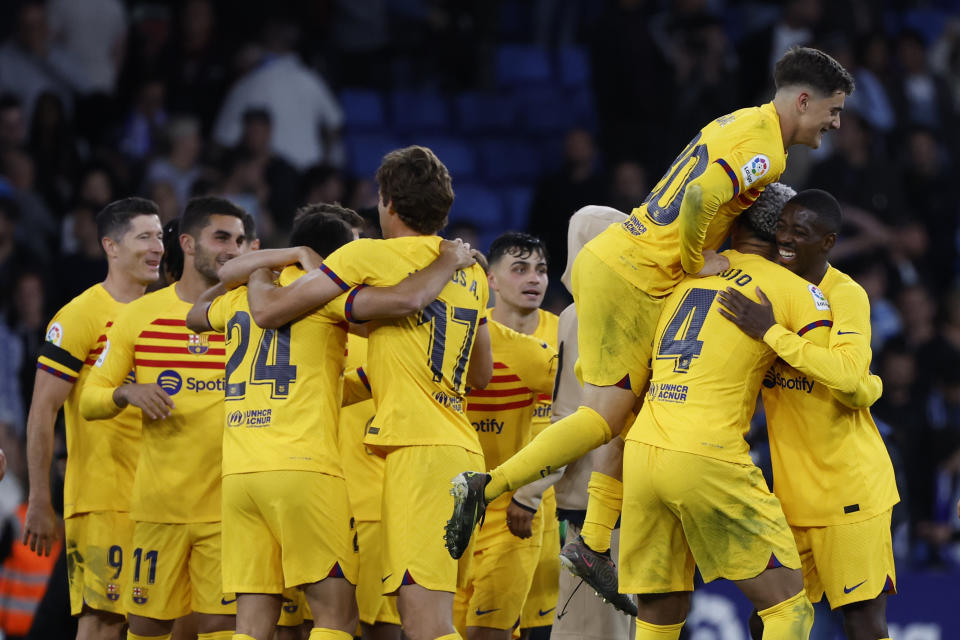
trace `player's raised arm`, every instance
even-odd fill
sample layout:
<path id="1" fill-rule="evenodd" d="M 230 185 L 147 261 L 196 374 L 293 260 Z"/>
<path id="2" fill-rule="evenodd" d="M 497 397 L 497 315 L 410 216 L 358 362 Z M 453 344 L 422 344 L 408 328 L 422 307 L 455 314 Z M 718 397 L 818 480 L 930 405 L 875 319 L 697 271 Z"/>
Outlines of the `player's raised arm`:
<path id="1" fill-rule="evenodd" d="M 58 377 L 38 368 L 35 377 L 35 384 L 27 424 L 27 456 L 29 480 L 29 497 L 22 542 L 39 555 L 49 555 L 53 544 L 57 538 L 56 517 L 52 504 L 49 479 L 54 445 L 54 431 L 57 414 L 69 395 L 75 380 Z"/>
<path id="2" fill-rule="evenodd" d="M 451 279 L 455 272 L 473 265 L 476 261 L 475 253 L 470 246 L 457 239 L 452 241 L 444 240 L 439 244 L 440 255 L 430 265 L 412 274 L 399 283 L 389 287 L 367 287 L 356 292 L 351 303 L 350 320 L 360 322 L 377 319 L 386 319 L 403 317 L 420 311 L 438 297 L 441 291 Z"/>
<path id="3" fill-rule="evenodd" d="M 271 269 L 261 268 L 251 274 L 248 283 L 248 300 L 252 316 L 257 325 L 266 329 L 277 328 L 325 304 L 342 293 L 343 289 L 322 270 L 314 270 L 284 287 L 277 286 Z"/>
<path id="4" fill-rule="evenodd" d="M 708 229 L 721 205 L 732 199 L 735 194 L 731 179 L 722 165 L 714 161 L 709 165 L 702 175 L 690 182 L 686 187 L 680 207 L 679 218 L 680 251 L 681 263 L 685 272 L 692 275 L 707 276 L 721 272 L 729 266 L 728 260 L 712 251 L 704 252 L 703 247 Z"/>
<path id="5" fill-rule="evenodd" d="M 311 271 L 319 267 L 322 262 L 321 256 L 308 247 L 298 246 L 289 248 L 267 249 L 249 252 L 231 259 L 222 266 L 218 272 L 221 283 L 229 290 L 246 283 L 252 273 L 258 269 L 264 268 L 277 269 L 298 263 L 307 271 Z"/>
<path id="6" fill-rule="evenodd" d="M 197 333 L 201 333 L 211 331 L 212 327 L 209 321 L 207 312 L 211 302 L 218 297 L 225 294 L 228 288 L 221 282 L 203 292 L 188 313 L 186 319 L 186 324 L 189 329 Z M 252 252 L 253 253 L 259 253 L 262 251 Z M 229 262 L 223 266 L 225 268 Z"/>
<path id="7" fill-rule="evenodd" d="M 474 344 L 472 348 L 467 371 L 467 385 L 473 389 L 484 389 L 492 378 L 494 368 L 491 341 L 487 323 L 483 322 L 478 328 Z"/>

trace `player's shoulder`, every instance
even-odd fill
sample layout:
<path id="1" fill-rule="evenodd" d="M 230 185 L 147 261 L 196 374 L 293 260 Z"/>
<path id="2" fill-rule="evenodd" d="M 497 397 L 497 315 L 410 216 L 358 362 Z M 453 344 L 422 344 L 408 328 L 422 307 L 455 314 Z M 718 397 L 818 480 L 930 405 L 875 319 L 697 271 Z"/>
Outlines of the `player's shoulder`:
<path id="1" fill-rule="evenodd" d="M 174 283 L 160 289 L 146 294 L 129 303 L 123 307 L 122 311 L 118 314 L 118 318 L 127 321 L 131 319 L 140 318 L 153 315 L 169 307 L 174 300 L 179 300 L 175 291 Z"/>
<path id="2" fill-rule="evenodd" d="M 59 309 L 54 316 L 54 320 L 88 323 L 95 320 L 99 316 L 109 314 L 113 305 L 105 304 L 113 299 L 101 283 L 97 283 L 76 296 Z"/>
<path id="3" fill-rule="evenodd" d="M 489 324 L 491 336 L 491 340 L 494 350 L 498 345 L 524 353 L 537 353 L 543 350 L 547 350 L 551 349 L 550 345 L 544 340 L 534 335 L 521 333 L 505 325 L 494 320 L 490 320 Z"/>
<path id="4" fill-rule="evenodd" d="M 850 276 L 830 265 L 820 285 L 822 292 L 831 298 L 838 296 L 845 299 L 850 298 L 859 301 L 868 301 L 869 297 L 864 288 Z"/>

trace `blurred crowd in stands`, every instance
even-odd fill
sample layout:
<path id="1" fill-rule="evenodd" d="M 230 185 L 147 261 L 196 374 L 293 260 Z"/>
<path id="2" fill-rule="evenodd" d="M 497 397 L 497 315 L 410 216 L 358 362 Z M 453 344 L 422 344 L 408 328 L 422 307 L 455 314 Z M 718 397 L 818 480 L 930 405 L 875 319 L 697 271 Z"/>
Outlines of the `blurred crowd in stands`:
<path id="1" fill-rule="evenodd" d="M 831 191 L 844 205 L 845 226 L 832 261 L 866 287 L 872 303 L 874 365 L 886 388 L 873 413 L 897 463 L 903 501 L 895 514 L 899 560 L 918 567 L 960 568 L 960 525 L 954 509 L 960 494 L 960 299 L 958 254 L 960 99 L 960 0 L 789 0 L 774 3 L 721 0 L 318 0 L 264 3 L 252 0 L 62 0 L 11 2 L 0 22 L 0 444 L 10 460 L 7 478 L 0 487 L 0 512 L 12 513 L 25 494 L 24 428 L 39 346 L 54 311 L 107 273 L 93 218 L 105 203 L 129 194 L 157 201 L 165 222 L 177 216 L 191 195 L 227 196 L 255 216 L 262 247 L 283 244 L 297 206 L 312 201 L 340 201 L 375 221 L 377 197 L 373 174 L 384 152 L 410 143 L 429 145 L 450 168 L 457 196 L 448 231 L 484 249 L 493 236 L 506 229 L 525 229 L 546 239 L 552 254 L 550 306 L 556 311 L 568 302 L 558 280 L 565 262 L 567 217 L 584 204 L 607 204 L 629 212 L 701 126 L 721 114 L 771 98 L 771 65 L 790 45 L 817 45 L 841 61 L 854 74 L 858 88 L 846 104 L 841 127 L 819 150 L 791 148 L 784 181 L 796 188 L 817 187 Z M 758 462 L 764 457 L 762 428 L 755 433 Z"/>

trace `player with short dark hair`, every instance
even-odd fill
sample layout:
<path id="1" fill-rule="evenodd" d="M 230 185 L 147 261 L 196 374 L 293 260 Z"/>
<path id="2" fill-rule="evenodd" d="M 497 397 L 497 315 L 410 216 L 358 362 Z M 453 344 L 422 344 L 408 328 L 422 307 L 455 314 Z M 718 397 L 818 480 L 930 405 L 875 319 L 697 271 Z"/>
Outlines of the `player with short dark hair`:
<path id="1" fill-rule="evenodd" d="M 122 595 L 130 626 L 128 639 L 169 638 L 175 619 L 196 611 L 201 640 L 225 640 L 233 636 L 235 604 L 222 593 L 221 566 L 221 448 L 223 424 L 224 356 L 223 335 L 203 336 L 187 331 L 184 320 L 194 300 L 218 281 L 218 268 L 244 250 L 243 210 L 219 197 L 192 198 L 181 220 L 179 241 L 185 257 L 181 279 L 126 306 L 107 331 L 106 342 L 80 401 L 80 413 L 87 419 L 108 419 L 131 405 L 140 408 L 143 440 L 131 498 L 131 517 L 135 522 L 133 534 L 133 579 Z M 132 370 L 135 383 L 123 384 Z"/>
<path id="2" fill-rule="evenodd" d="M 892 462 L 868 409 L 881 394 L 880 379 L 870 374 L 870 304 L 863 287 L 827 262 L 841 225 L 841 206 L 831 194 L 815 188 L 797 193 L 784 207 L 776 235 L 780 262 L 823 293 L 818 303 L 832 310 L 832 327 L 827 348 L 816 345 L 778 324 L 762 294 L 761 305 L 734 291 L 720 293 L 720 301 L 732 311 L 731 320 L 747 334 L 770 345 L 780 358 L 765 375 L 763 395 L 774 475 L 774 491 L 779 498 L 800 552 L 807 595 L 814 603 L 826 595 L 832 609 L 842 609 L 847 638 L 887 638 L 885 609 L 887 593 L 896 593 L 896 576 L 890 527 L 892 508 L 899 500 Z M 754 637 L 759 637 L 758 620 L 754 620 Z"/>
<path id="3" fill-rule="evenodd" d="M 328 213 L 339 217 L 356 230 L 363 227 L 364 223 L 363 217 L 358 213 L 352 209 L 343 206 L 338 203 L 311 203 L 299 208 L 295 214 L 294 221 L 305 215 L 313 213 Z"/>
<path id="4" fill-rule="evenodd" d="M 140 198 L 128 198 L 109 203 L 97 216 L 98 231 L 108 264 L 107 277 L 66 304 L 51 320 L 38 361 L 33 397 L 27 423 L 27 449 L 30 489 L 23 541 L 40 555 L 49 555 L 57 537 L 49 480 L 57 412 L 64 406 L 68 452 L 64 494 L 64 511 L 71 613 L 78 617 L 78 639 L 119 639 L 124 622 L 124 604 L 121 599 L 131 580 L 133 559 L 131 497 L 140 445 L 139 412 L 130 408 L 106 420 L 89 421 L 80 414 L 80 399 L 87 391 L 92 367 L 107 346 L 105 333 L 127 304 L 141 297 L 147 286 L 158 279 L 163 246 L 157 204 Z"/>

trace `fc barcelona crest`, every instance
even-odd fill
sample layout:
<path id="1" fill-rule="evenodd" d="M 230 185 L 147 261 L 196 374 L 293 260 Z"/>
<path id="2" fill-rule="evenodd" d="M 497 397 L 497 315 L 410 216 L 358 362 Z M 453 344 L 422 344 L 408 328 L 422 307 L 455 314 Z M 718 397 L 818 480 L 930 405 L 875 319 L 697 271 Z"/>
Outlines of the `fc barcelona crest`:
<path id="1" fill-rule="evenodd" d="M 137 586 L 138 587 L 133 587 L 132 594 L 132 598 L 135 603 L 141 605 L 147 603 L 147 591 L 145 588 Z"/>
<path id="2" fill-rule="evenodd" d="M 111 601 L 118 601 L 120 594 L 119 586 L 115 584 L 109 583 L 106 588 L 106 597 Z"/>
<path id="3" fill-rule="evenodd" d="M 205 354 L 209 348 L 209 336 L 204 334 L 199 335 L 197 334 L 190 334 L 188 337 L 188 350 L 191 354 L 198 355 Z"/>

